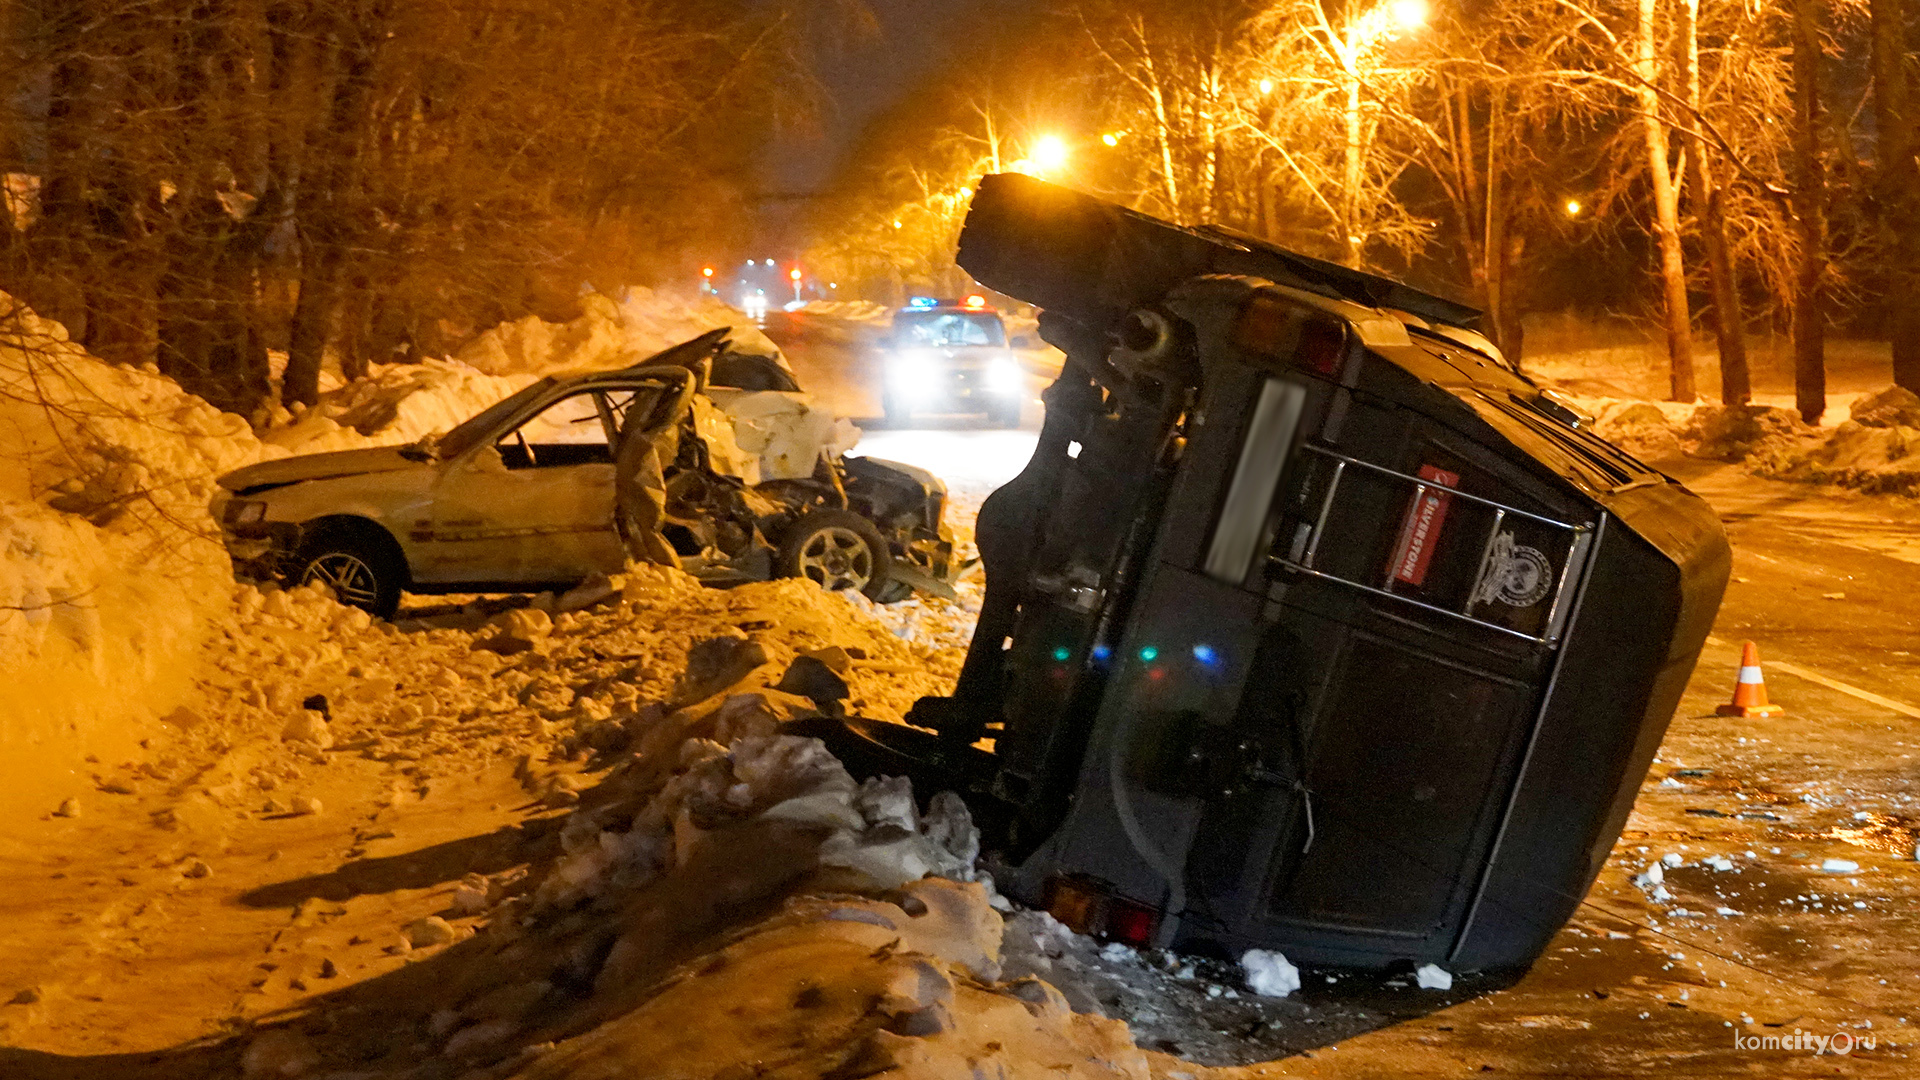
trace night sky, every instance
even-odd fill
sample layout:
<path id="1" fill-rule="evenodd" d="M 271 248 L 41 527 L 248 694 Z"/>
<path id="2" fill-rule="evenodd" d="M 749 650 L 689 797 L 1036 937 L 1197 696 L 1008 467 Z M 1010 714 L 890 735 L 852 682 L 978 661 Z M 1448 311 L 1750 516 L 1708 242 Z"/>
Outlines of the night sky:
<path id="1" fill-rule="evenodd" d="M 984 21 L 979 0 L 866 0 L 880 22 L 880 40 L 854 45 L 819 73 L 829 98 L 817 133 L 791 135 L 774 146 L 769 159 L 768 190 L 785 193 L 814 192 L 828 186 L 844 152 L 855 142 L 867 123 L 936 68 L 948 54 L 954 42 L 965 37 L 969 18 Z"/>

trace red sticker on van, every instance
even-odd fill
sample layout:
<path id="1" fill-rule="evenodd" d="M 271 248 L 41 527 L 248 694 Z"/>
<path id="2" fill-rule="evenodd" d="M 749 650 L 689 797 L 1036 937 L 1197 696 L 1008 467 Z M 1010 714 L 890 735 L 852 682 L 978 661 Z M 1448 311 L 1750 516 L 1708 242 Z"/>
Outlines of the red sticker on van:
<path id="1" fill-rule="evenodd" d="M 1424 584 L 1434 549 L 1444 524 L 1451 497 L 1444 489 L 1458 487 L 1459 475 L 1431 465 L 1423 465 L 1417 473 L 1426 485 L 1419 487 L 1404 519 L 1393 561 L 1393 579 L 1415 586 Z"/>

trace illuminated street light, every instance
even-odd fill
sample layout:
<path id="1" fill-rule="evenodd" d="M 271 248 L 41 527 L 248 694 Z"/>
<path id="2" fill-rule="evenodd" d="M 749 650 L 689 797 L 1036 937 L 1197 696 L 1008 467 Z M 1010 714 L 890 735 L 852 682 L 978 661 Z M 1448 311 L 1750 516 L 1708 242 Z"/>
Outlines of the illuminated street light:
<path id="1" fill-rule="evenodd" d="M 1068 146 L 1059 136 L 1047 135 L 1040 138 L 1035 144 L 1030 155 L 1033 162 L 1043 172 L 1054 172 L 1065 166 L 1070 153 Z"/>
<path id="2" fill-rule="evenodd" d="M 1391 0 L 1390 13 L 1395 24 L 1401 29 L 1411 31 L 1419 28 L 1425 24 L 1429 15 L 1429 7 L 1426 0 Z"/>
<path id="3" fill-rule="evenodd" d="M 1276 84 L 1271 78 L 1262 78 L 1258 84 L 1259 92 L 1263 95 L 1271 94 L 1275 88 Z"/>
<path id="4" fill-rule="evenodd" d="M 1583 208 L 1581 203 L 1576 199 L 1569 199 L 1565 204 L 1565 211 L 1569 217 L 1576 217 L 1581 213 Z"/>
<path id="5" fill-rule="evenodd" d="M 904 228 L 902 220 L 896 219 L 892 223 L 892 227 L 897 230 Z"/>
<path id="6" fill-rule="evenodd" d="M 1342 203 L 1338 214 L 1349 238 L 1343 263 L 1356 269 L 1362 265 L 1366 235 L 1357 227 L 1361 216 L 1360 203 L 1366 148 L 1371 139 L 1365 119 L 1362 86 L 1385 44 L 1395 41 L 1400 33 L 1413 33 L 1426 23 L 1429 12 L 1427 0 L 1390 0 L 1349 20 L 1338 36 L 1332 36 L 1329 43 L 1339 67 L 1345 96 L 1345 134 Z"/>
<path id="7" fill-rule="evenodd" d="M 1116 147 L 1122 136 L 1122 133 L 1114 132 L 1110 132 L 1102 135 L 1102 142 L 1109 147 Z"/>
<path id="8" fill-rule="evenodd" d="M 789 277 L 792 282 L 794 291 L 794 302 L 797 304 L 801 302 L 801 294 L 803 274 L 800 268 L 796 267 L 789 271 Z"/>

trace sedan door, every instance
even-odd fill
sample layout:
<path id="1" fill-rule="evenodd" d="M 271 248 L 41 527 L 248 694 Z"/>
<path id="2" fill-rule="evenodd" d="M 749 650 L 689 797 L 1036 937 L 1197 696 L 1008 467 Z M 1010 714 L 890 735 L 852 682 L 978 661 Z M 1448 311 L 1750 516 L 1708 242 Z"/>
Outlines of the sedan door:
<path id="1" fill-rule="evenodd" d="M 613 529 L 615 469 L 610 434 L 614 421 L 599 390 L 583 390 L 559 398 L 495 439 L 446 464 L 434 495 L 432 535 L 416 579 L 437 585 L 528 587 L 576 582 L 596 573 L 616 573 L 624 564 L 624 551 Z"/>

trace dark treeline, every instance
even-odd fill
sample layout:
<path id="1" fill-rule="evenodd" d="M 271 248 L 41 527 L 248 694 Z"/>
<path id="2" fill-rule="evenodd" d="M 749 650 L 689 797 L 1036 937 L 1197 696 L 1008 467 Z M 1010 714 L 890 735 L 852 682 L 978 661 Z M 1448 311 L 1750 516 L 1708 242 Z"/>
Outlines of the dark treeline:
<path id="1" fill-rule="evenodd" d="M 1 157 L 5 157 L 7 214 L 0 214 L 0 287 L 66 326 L 91 351 L 115 363 L 151 363 L 221 408 L 251 414 L 270 399 L 268 349 L 288 350 L 283 399 L 312 402 L 324 354 L 334 349 L 349 376 L 367 363 L 442 354 L 475 328 L 528 313 L 563 316 L 584 281 L 608 286 L 653 279 L 683 260 L 695 228 L 706 246 L 737 225 L 753 154 L 804 77 L 791 14 L 779 4 L 721 0 L 0 0 Z"/>

